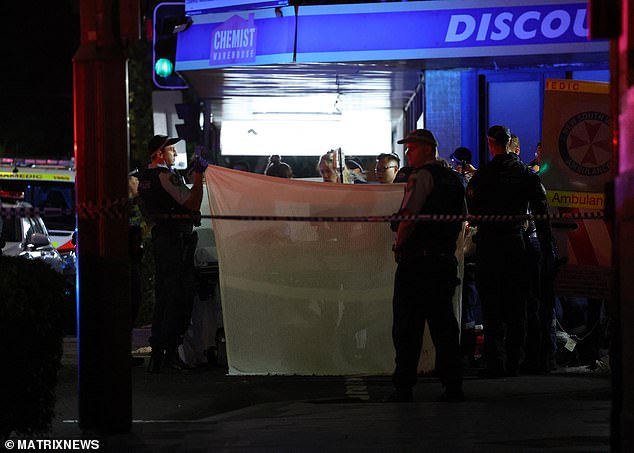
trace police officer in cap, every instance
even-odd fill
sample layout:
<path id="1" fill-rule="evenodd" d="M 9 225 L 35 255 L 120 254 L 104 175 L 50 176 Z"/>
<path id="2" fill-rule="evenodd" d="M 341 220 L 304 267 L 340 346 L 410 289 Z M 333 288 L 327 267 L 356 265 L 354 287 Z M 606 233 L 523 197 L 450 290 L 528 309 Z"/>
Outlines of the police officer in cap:
<path id="1" fill-rule="evenodd" d="M 193 171 L 193 187 L 188 188 L 183 178 L 173 167 L 177 154 L 175 145 L 180 139 L 156 134 L 148 143 L 148 150 L 151 161 L 147 169 L 140 175 L 139 190 L 149 216 L 154 224 L 152 231 L 152 245 L 155 263 L 155 301 L 150 341 L 152 352 L 148 372 L 157 373 L 161 371 L 179 371 L 187 367 L 178 356 L 178 347 L 182 342 L 182 337 L 190 322 L 194 293 L 194 254 L 197 242 L 197 234 L 193 229 L 200 217 L 200 208 L 203 192 L 202 181 L 207 162 L 197 155 L 190 166 Z"/>
<path id="2" fill-rule="evenodd" d="M 396 354 L 393 381 L 395 390 L 387 401 L 400 402 L 412 401 L 412 389 L 417 379 L 417 368 L 421 351 L 425 321 L 430 325 L 430 333 L 437 350 L 436 368 L 446 392 L 441 397 L 441 401 L 464 401 L 458 322 L 453 314 L 452 299 L 457 283 L 457 262 L 455 255 L 456 240 L 461 230 L 461 222 L 448 223 L 401 221 L 396 225 L 397 235 L 393 248 L 397 265 L 394 287 L 392 336 Z M 397 143 L 406 145 L 406 157 L 412 170 L 407 180 L 406 190 L 399 213 L 403 215 L 434 214 L 463 214 L 465 210 L 464 187 L 458 174 L 438 161 L 437 142 L 430 130 L 418 129 L 410 133 Z"/>
<path id="3" fill-rule="evenodd" d="M 476 285 L 481 300 L 484 329 L 484 357 L 487 366 L 481 375 L 491 378 L 518 375 L 523 356 L 526 316 L 526 300 L 528 292 L 528 278 L 524 232 L 525 221 L 516 220 L 478 223 L 478 240 L 476 252 Z M 470 214 L 478 215 L 497 215 L 520 216 L 530 212 L 534 214 L 548 214 L 545 190 L 538 175 L 531 171 L 510 148 L 511 134 L 509 129 L 499 124 L 488 129 L 488 146 L 493 159 L 474 174 L 467 187 L 467 201 Z M 549 220 L 535 221 L 539 243 L 544 257 L 552 257 L 551 229 Z"/>

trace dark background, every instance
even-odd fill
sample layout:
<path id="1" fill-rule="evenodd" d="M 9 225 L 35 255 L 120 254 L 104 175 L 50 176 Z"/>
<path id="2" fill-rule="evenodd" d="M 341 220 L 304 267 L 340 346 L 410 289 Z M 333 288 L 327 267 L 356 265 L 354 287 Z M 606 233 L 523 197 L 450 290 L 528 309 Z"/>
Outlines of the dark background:
<path id="1" fill-rule="evenodd" d="M 73 156 L 73 93 L 72 58 L 79 45 L 79 0 L 60 0 L 53 2 L 2 2 L 3 22 L 0 34 L 2 41 L 0 56 L 2 69 L 0 79 L 0 157 L 36 157 L 69 158 Z"/>

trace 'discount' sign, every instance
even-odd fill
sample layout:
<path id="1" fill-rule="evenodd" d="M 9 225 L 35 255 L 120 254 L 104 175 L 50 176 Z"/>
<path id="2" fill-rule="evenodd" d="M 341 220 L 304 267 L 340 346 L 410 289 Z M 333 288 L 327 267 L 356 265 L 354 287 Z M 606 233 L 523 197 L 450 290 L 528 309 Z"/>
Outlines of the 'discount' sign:
<path id="1" fill-rule="evenodd" d="M 588 42 L 588 15 L 586 2 L 554 1 L 544 0 L 540 2 L 524 2 L 520 5 L 511 1 L 441 1 L 300 7 L 298 17 L 297 62 L 381 60 L 534 54 L 551 53 L 607 51 L 607 42 Z"/>

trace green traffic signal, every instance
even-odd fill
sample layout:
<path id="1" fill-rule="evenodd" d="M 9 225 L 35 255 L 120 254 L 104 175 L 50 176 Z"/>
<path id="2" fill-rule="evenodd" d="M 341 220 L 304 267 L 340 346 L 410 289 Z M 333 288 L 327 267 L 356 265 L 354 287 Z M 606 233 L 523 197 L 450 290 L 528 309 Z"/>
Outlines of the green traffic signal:
<path id="1" fill-rule="evenodd" d="M 169 77 L 173 72 L 174 67 L 172 62 L 166 58 L 161 58 L 156 61 L 155 68 L 155 72 L 158 76 L 163 77 Z"/>

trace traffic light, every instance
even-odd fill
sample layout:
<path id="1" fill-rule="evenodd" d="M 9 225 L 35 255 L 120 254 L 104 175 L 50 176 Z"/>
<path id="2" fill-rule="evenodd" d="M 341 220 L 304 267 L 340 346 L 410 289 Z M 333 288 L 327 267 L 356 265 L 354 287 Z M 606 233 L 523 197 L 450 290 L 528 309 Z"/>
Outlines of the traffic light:
<path id="1" fill-rule="evenodd" d="M 185 81 L 175 70 L 177 39 L 177 34 L 182 31 L 186 30 L 192 23 L 191 18 L 185 16 L 184 3 L 159 3 L 154 10 L 153 31 L 153 54 L 152 67 L 154 84 L 159 88 L 166 89 L 184 89 L 188 87 Z"/>
<path id="2" fill-rule="evenodd" d="M 200 141 L 201 130 L 200 123 L 200 105 L 197 103 L 185 103 L 183 104 L 176 104 L 175 107 L 179 119 L 183 120 L 183 124 L 177 124 L 175 125 L 178 137 L 183 139 L 190 143 L 199 143 Z"/>

